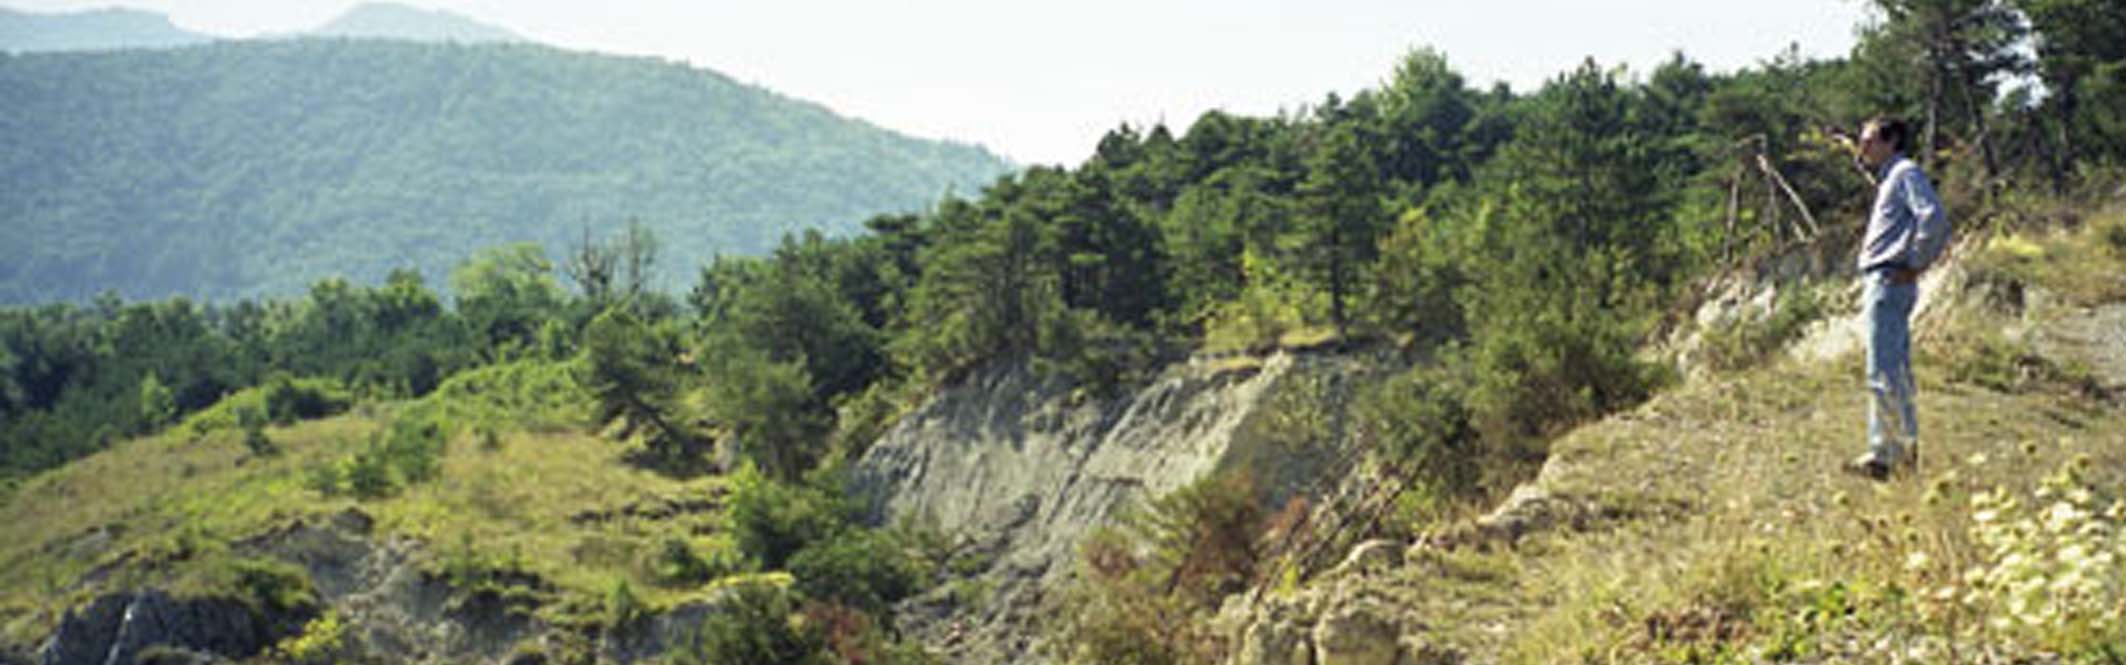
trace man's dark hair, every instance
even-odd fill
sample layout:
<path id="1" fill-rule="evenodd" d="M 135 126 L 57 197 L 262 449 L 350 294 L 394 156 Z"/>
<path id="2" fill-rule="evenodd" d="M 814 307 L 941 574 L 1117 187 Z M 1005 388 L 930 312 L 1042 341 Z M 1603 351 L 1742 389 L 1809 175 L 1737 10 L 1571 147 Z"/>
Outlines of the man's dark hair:
<path id="1" fill-rule="evenodd" d="M 1878 136 L 1889 143 L 1897 152 L 1910 153 L 1910 141 L 1911 135 L 1909 125 L 1900 118 L 1884 115 L 1872 117 L 1863 128 L 1869 125 L 1875 126 L 1878 132 Z"/>

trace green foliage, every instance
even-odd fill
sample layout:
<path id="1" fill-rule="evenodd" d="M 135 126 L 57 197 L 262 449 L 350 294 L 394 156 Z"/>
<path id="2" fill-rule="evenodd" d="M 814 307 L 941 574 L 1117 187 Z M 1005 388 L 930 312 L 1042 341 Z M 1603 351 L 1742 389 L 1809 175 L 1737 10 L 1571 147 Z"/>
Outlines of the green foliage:
<path id="1" fill-rule="evenodd" d="M 255 407 L 237 410 L 237 418 L 243 433 L 243 443 L 252 456 L 270 456 L 278 453 L 278 448 L 266 435 L 264 429 L 268 419 L 265 413 Z"/>
<path id="2" fill-rule="evenodd" d="M 604 608 L 606 625 L 617 628 L 628 626 L 644 618 L 648 610 L 641 598 L 633 591 L 625 577 L 615 578 L 612 586 L 606 596 Z"/>
<path id="3" fill-rule="evenodd" d="M 799 614 L 796 599 L 790 591 L 770 584 L 751 583 L 734 586 L 729 590 L 723 611 L 712 613 L 692 642 L 672 655 L 674 662 L 684 665 L 824 665 L 831 662 L 826 640 L 817 627 Z"/>
<path id="4" fill-rule="evenodd" d="M 1303 282 L 1292 272 L 1281 269 L 1265 255 L 1250 251 L 1240 257 L 1247 283 L 1235 300 L 1220 303 L 1210 311 L 1204 326 L 1204 347 L 1213 351 L 1263 351 L 1274 348 L 1286 334 L 1303 328 L 1311 320 L 1319 320 L 1318 312 L 1323 309 L 1324 294 Z"/>
<path id="5" fill-rule="evenodd" d="M 325 417 L 345 411 L 355 399 L 334 380 L 309 378 L 297 379 L 284 374 L 276 374 L 263 384 L 234 393 L 209 408 L 189 416 L 182 424 L 182 428 L 192 436 L 197 437 L 224 430 L 241 429 L 272 424 L 284 426 L 302 420 Z"/>
<path id="6" fill-rule="evenodd" d="M 1257 543 L 1263 515 L 1255 504 L 1252 483 L 1239 474 L 1205 478 L 1157 499 L 1127 517 L 1123 529 L 1099 529 L 1080 546 L 1081 576 L 1067 591 L 1062 619 L 1052 629 L 1067 662 L 1106 663 L 1193 663 L 1210 657 L 1213 636 L 1207 624 L 1223 598 L 1251 580 L 1262 555 Z"/>
<path id="7" fill-rule="evenodd" d="M 1363 271 L 1376 256 L 1376 241 L 1386 221 L 1381 202 L 1385 185 L 1364 145 L 1372 137 L 1360 134 L 1366 130 L 1354 123 L 1336 123 L 1327 128 L 1321 144 L 1307 159 L 1307 174 L 1297 190 L 1302 213 L 1296 233 L 1286 241 L 1308 249 L 1298 255 L 1316 284 L 1328 294 L 1331 320 L 1341 333 L 1350 320 L 1345 309 L 1364 277 Z"/>
<path id="8" fill-rule="evenodd" d="M 1466 378 L 1446 367 L 1422 367 L 1405 371 L 1363 390 L 1354 406 L 1357 427 L 1375 456 L 1395 467 L 1397 472 L 1419 490 L 1416 494 L 1435 501 L 1464 495 L 1477 489 L 1487 466 L 1477 446 L 1481 443 L 1466 404 Z"/>
<path id="9" fill-rule="evenodd" d="M 557 256 L 586 219 L 639 218 L 663 240 L 666 265 L 691 268 L 720 253 L 765 253 L 783 234 L 818 225 L 839 236 L 854 233 L 866 213 L 918 209 L 949 188 L 970 192 L 1011 166 L 981 148 L 903 137 L 705 70 L 654 59 L 575 52 L 528 44 L 417 44 L 396 40 L 230 40 L 195 48 L 36 55 L 0 60 L 0 116 L 15 120 L 0 171 L 23 174 L 0 183 L 0 236 L 14 239 L 0 250 L 0 263 L 23 268 L 0 284 L 0 303 L 84 299 L 106 288 L 137 298 L 187 293 L 215 300 L 299 294 L 308 283 L 334 274 L 371 284 L 403 264 L 435 277 L 478 249 L 517 239 L 540 239 Z M 93 143 L 110 149 L 89 151 L 69 148 Z"/>
<path id="10" fill-rule="evenodd" d="M 530 242 L 481 249 L 451 272 L 451 285 L 456 294 L 458 309 L 491 359 L 508 357 L 533 346 L 542 323 L 553 316 L 561 305 L 561 292 L 552 275 L 553 267 L 539 246 Z"/>
<path id="11" fill-rule="evenodd" d="M 799 363 L 816 382 L 823 399 L 830 400 L 870 384 L 884 371 L 884 337 L 866 316 L 860 296 L 854 297 L 846 289 L 862 287 L 864 267 L 850 264 L 862 261 L 860 246 L 828 243 L 815 232 L 799 238 L 787 237 L 771 258 L 758 260 L 723 260 L 704 269 L 695 290 L 695 304 L 711 332 L 747 342 L 777 363 Z"/>
<path id="12" fill-rule="evenodd" d="M 405 417 L 461 428 L 468 425 L 493 431 L 513 429 L 535 431 L 579 427 L 591 421 L 592 398 L 578 380 L 579 364 L 572 361 L 524 359 L 467 370 L 452 376 L 428 395 L 406 406 Z"/>
<path id="13" fill-rule="evenodd" d="M 1373 324 L 1387 330 L 1402 331 L 1416 341 L 1432 345 L 1467 335 L 1468 318 L 1456 300 L 1457 292 L 1469 287 L 1472 279 L 1461 258 L 1473 250 L 1474 239 L 1467 238 L 1471 229 L 1481 229 L 1487 222 L 1480 219 L 1461 228 L 1442 219 L 1436 219 L 1419 208 L 1407 212 L 1381 239 L 1379 252 L 1381 257 L 1367 309 Z"/>
<path id="14" fill-rule="evenodd" d="M 666 461 L 678 461 L 698 455 L 701 437 L 689 427 L 678 410 L 677 400 L 680 383 L 669 332 L 646 323 L 624 307 L 611 307 L 585 327 L 583 359 L 579 367 L 578 381 L 592 396 L 598 423 L 618 423 L 621 438 L 643 433 L 652 451 Z"/>
<path id="15" fill-rule="evenodd" d="M 736 574 L 749 571 L 743 556 L 728 540 L 711 541 L 712 545 L 704 555 L 687 538 L 672 535 L 664 538 L 648 562 L 648 577 L 660 585 L 677 588 L 695 586 Z"/>
<path id="16" fill-rule="evenodd" d="M 774 477 L 789 482 L 799 477 L 819 458 L 832 426 L 832 414 L 821 403 L 801 362 L 777 362 L 737 338 L 721 337 L 706 340 L 700 354 L 705 364 L 710 417 L 729 431 L 746 458 Z"/>
<path id="17" fill-rule="evenodd" d="M 366 445 L 346 457 L 312 466 L 306 474 L 305 483 L 307 487 L 327 496 L 350 494 L 360 499 L 371 500 L 392 497 L 405 487 L 434 480 L 442 473 L 442 458 L 447 449 L 447 436 L 442 426 L 434 422 L 411 418 L 399 418 L 383 431 L 373 434 Z"/>
<path id="18" fill-rule="evenodd" d="M 262 614 L 269 616 L 312 611 L 317 605 L 317 593 L 306 572 L 301 566 L 277 559 L 232 557 L 217 562 L 203 581 L 206 589 L 231 594 Z"/>
<path id="19" fill-rule="evenodd" d="M 291 302 L 259 304 L 246 302 L 235 305 L 225 326 L 228 337 L 258 354 L 273 368 L 300 376 L 329 376 L 370 395 L 414 396 L 428 392 L 446 375 L 471 362 L 479 352 L 461 319 L 446 312 L 417 272 L 394 270 L 382 286 L 361 289 L 335 277 L 313 284 L 307 297 Z"/>
<path id="20" fill-rule="evenodd" d="M 347 638 L 347 627 L 337 612 L 328 610 L 305 624 L 300 633 L 283 640 L 272 648 L 272 656 L 283 661 L 303 665 L 331 665 L 341 662 L 348 657 L 350 648 Z"/>
<path id="21" fill-rule="evenodd" d="M 837 491 L 805 484 L 786 483 L 767 476 L 751 465 L 744 465 L 728 479 L 730 490 L 726 510 L 726 522 L 741 552 L 760 563 L 764 569 L 783 569 L 790 564 L 791 557 L 812 544 L 826 542 L 848 529 L 851 508 Z"/>
<path id="22" fill-rule="evenodd" d="M 177 414 L 177 407 L 174 394 L 153 372 L 141 380 L 139 393 L 140 397 L 141 421 L 146 429 L 151 431 L 171 422 Z"/>
<path id="23" fill-rule="evenodd" d="M 786 565 L 796 579 L 796 589 L 811 599 L 838 604 L 883 617 L 893 603 L 921 591 L 929 573 L 907 544 L 891 532 L 883 530 L 851 529 L 831 539 L 810 544 L 790 557 Z"/>

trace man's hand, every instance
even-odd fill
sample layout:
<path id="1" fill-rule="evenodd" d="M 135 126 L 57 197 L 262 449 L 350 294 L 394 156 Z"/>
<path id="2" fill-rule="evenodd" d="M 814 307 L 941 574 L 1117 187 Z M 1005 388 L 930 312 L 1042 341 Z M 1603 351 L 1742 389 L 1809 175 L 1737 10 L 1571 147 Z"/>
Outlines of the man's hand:
<path id="1" fill-rule="evenodd" d="M 1900 284 L 1909 284 L 1914 283 L 1919 279 L 1920 271 L 1908 268 L 1896 267 L 1886 269 L 1886 276 L 1891 283 Z"/>

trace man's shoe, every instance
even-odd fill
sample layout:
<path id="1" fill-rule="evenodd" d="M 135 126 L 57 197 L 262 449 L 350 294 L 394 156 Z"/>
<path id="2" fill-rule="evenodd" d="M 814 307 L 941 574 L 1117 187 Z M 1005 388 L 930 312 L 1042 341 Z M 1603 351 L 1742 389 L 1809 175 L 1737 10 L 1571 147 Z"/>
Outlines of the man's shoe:
<path id="1" fill-rule="evenodd" d="M 1892 465 L 1869 454 L 1865 454 L 1846 463 L 1842 468 L 1843 472 L 1876 481 L 1884 481 L 1888 479 L 1892 471 Z"/>

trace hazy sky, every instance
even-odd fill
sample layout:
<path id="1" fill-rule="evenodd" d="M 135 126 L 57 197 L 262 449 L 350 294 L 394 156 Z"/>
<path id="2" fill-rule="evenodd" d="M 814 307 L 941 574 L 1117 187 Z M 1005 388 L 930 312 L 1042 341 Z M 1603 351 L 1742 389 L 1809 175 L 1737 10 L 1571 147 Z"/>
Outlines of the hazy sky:
<path id="1" fill-rule="evenodd" d="M 1842 56 L 1854 41 L 1853 30 L 1866 14 L 1862 0 L 1613 0 L 1590 2 L 1555 0 L 1236 0 L 1179 2 L 1151 0 L 848 0 L 405 0 L 404 4 L 454 11 L 563 48 L 666 56 L 718 71 L 903 132 L 982 144 L 1021 163 L 1078 163 L 1102 133 L 1125 121 L 1142 126 L 1162 119 L 1179 131 L 1206 109 L 1262 115 L 1378 84 L 1410 48 L 1430 45 L 1476 86 L 1502 80 L 1523 92 L 1588 57 L 1645 72 L 1677 49 L 1721 72 L 1759 62 L 1794 44 L 1808 56 Z M 120 5 L 161 11 L 185 28 L 225 36 L 294 31 L 321 24 L 358 0 L 0 0 L 1 5 L 43 12 Z"/>

